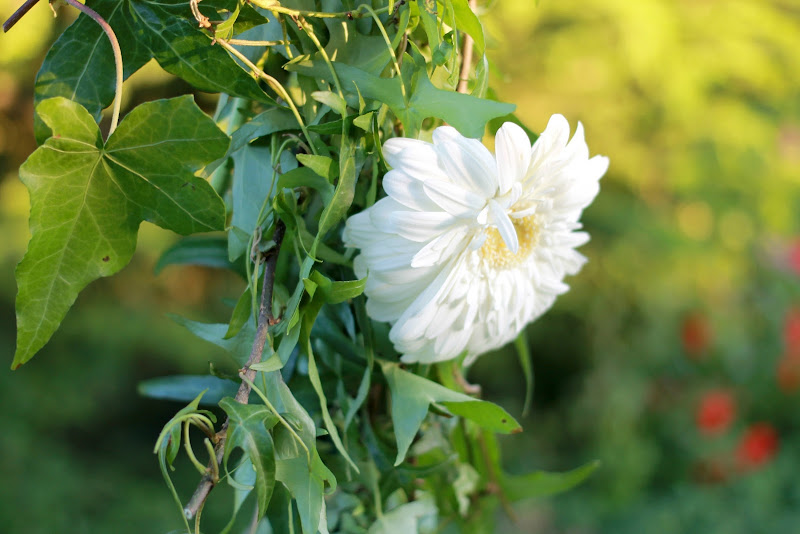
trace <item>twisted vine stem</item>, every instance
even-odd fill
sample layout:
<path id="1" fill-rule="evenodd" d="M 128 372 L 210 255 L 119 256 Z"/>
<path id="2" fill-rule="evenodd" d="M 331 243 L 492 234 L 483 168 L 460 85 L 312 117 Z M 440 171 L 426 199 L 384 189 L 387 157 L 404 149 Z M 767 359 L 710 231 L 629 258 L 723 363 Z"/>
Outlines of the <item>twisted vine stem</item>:
<path id="1" fill-rule="evenodd" d="M 122 89 L 124 76 L 123 73 L 123 60 L 119 42 L 113 30 L 106 20 L 95 11 L 87 6 L 75 0 L 65 0 L 66 3 L 74 7 L 94 20 L 103 30 L 106 34 L 110 42 L 114 57 L 116 74 L 115 79 L 115 95 L 109 132 L 109 136 L 114 132 L 118 125 L 121 105 Z M 3 28 L 4 32 L 8 32 L 39 0 L 27 0 L 3 23 Z"/>
<path id="2" fill-rule="evenodd" d="M 256 335 L 249 358 L 240 373 L 242 380 L 234 399 L 241 404 L 247 404 L 256 372 L 250 366 L 261 361 L 268 334 L 268 328 L 279 321 L 272 315 L 272 300 L 276 265 L 286 228 L 284 223 L 279 219 L 276 225 L 272 240 L 276 245 L 267 252 L 268 256 L 265 265 L 263 287 L 260 303 Z M 223 460 L 229 422 L 229 417 L 223 424 L 220 430 L 215 437 L 214 455 L 210 458 L 208 466 L 195 491 L 184 509 L 184 514 L 187 519 L 195 518 L 203 506 L 209 494 L 219 480 L 217 468 Z"/>

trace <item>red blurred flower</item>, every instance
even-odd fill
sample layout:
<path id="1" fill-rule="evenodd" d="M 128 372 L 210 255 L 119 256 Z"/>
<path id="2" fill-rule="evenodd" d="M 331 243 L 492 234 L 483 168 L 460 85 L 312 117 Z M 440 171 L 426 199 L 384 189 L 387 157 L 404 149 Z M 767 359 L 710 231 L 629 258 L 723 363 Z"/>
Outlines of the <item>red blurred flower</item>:
<path id="1" fill-rule="evenodd" d="M 719 434 L 727 430 L 735 418 L 736 412 L 736 404 L 735 399 L 731 393 L 725 390 L 713 390 L 706 393 L 701 399 L 696 416 L 696 423 L 698 428 L 703 434 L 710 435 L 714 435 Z"/>
<path id="2" fill-rule="evenodd" d="M 702 357 L 709 347 L 711 343 L 712 333 L 710 324 L 706 316 L 699 313 L 693 313 L 686 316 L 683 321 L 681 327 L 681 338 L 684 349 L 689 356 L 696 359 Z"/>
<path id="3" fill-rule="evenodd" d="M 779 362 L 777 368 L 777 382 L 780 389 L 786 393 L 792 393 L 800 388 L 800 359 L 797 354 L 787 353 Z"/>
<path id="4" fill-rule="evenodd" d="M 796 356 L 800 356 L 800 309 L 796 308 L 791 308 L 786 314 L 784 320 L 784 341 L 788 353 Z"/>
<path id="5" fill-rule="evenodd" d="M 763 422 L 754 424 L 747 428 L 739 444 L 737 455 L 740 467 L 744 469 L 751 469 L 763 466 L 774 457 L 778 450 L 779 443 L 778 434 L 772 425 Z"/>
<path id="6" fill-rule="evenodd" d="M 788 254 L 787 261 L 789 268 L 797 274 L 800 275 L 800 239 L 796 239 L 790 246 Z"/>

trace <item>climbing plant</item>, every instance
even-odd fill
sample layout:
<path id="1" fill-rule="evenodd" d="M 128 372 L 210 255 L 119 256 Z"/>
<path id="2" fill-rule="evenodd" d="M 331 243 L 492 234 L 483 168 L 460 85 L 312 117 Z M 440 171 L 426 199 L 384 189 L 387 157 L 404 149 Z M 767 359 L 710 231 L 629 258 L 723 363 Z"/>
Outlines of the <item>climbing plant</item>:
<path id="1" fill-rule="evenodd" d="M 500 510 L 512 517 L 515 501 L 560 492 L 582 481 L 596 466 L 592 463 L 566 473 L 537 472 L 512 476 L 503 470 L 496 434 L 523 431 L 504 408 L 480 399 L 480 388 L 466 382 L 463 368 L 483 352 L 512 340 L 565 289 L 559 279 L 579 269 L 577 217 L 593 196 L 606 164 L 582 152 L 582 129 L 567 146 L 562 123 L 554 119 L 540 141 L 513 116 L 515 106 L 492 99 L 485 38 L 476 3 L 465 0 L 203 0 L 88 0 L 63 0 L 83 12 L 48 51 L 35 80 L 35 133 L 39 146 L 18 171 L 31 196 L 30 244 L 17 269 L 17 343 L 12 368 L 25 364 L 49 341 L 79 294 L 91 281 L 117 273 L 131 261 L 142 220 L 185 236 L 163 253 L 157 265 L 192 264 L 230 270 L 241 276 L 241 291 L 227 324 L 206 324 L 175 316 L 175 325 L 227 351 L 239 372 L 231 374 L 210 367 L 208 375 L 155 377 L 140 386 L 144 395 L 188 403 L 165 426 L 154 444 L 157 460 L 187 532 L 203 531 L 202 511 L 219 485 L 231 486 L 235 495 L 226 532 L 379 533 L 492 532 Z M 489 293 L 463 310 L 457 300 L 435 301 L 417 339 L 402 337 L 422 305 L 456 286 L 453 263 L 472 256 L 505 273 L 563 237 L 566 253 L 510 283 L 535 282 L 518 300 L 490 276 L 480 279 Z M 120 118 L 124 80 L 152 60 L 199 91 L 219 94 L 213 117 L 202 112 L 191 95 L 142 103 Z M 197 470 L 197 486 L 192 494 L 180 494 L 170 479 L 176 460 L 182 453 Z M 498 132 L 497 177 L 476 177 L 475 170 L 493 157 L 476 139 Z M 529 388 L 533 377 L 524 338 L 516 343 Z M 583 184 L 581 172 L 589 175 L 586 195 L 570 195 L 558 183 Z M 491 315 L 499 294 L 515 316 Z M 3 27 L 7 31 L 36 1 L 30 0 Z M 588 164 L 566 178 L 571 158 Z M 456 187 L 459 175 L 485 194 Z M 410 281 L 428 284 L 419 293 L 407 294 Z M 423 170 L 432 150 L 439 150 L 435 164 Z M 514 166 L 517 185 L 503 176 Z M 555 204 L 554 219 L 542 218 Z"/>

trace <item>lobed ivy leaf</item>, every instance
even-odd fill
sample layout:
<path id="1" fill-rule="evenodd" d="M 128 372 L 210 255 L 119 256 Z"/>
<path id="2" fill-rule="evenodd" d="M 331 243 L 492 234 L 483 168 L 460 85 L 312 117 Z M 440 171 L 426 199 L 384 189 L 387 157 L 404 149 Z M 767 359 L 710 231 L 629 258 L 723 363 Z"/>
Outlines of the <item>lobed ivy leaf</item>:
<path id="1" fill-rule="evenodd" d="M 218 230 L 224 228 L 225 214 L 223 202 L 207 182 L 193 175 L 204 163 L 214 160 L 226 150 L 229 140 L 195 104 L 190 96 L 145 103 L 132 111 L 105 143 L 91 115 L 80 105 L 61 97 L 45 100 L 38 105 L 37 112 L 54 134 L 20 167 L 20 177 L 31 195 L 30 227 L 32 235 L 27 252 L 17 268 L 17 346 L 12 368 L 16 368 L 30 359 L 51 337 L 81 290 L 92 280 L 116 273 L 129 262 L 135 249 L 138 227 L 144 219 L 181 234 Z"/>
<path id="2" fill-rule="evenodd" d="M 480 138 L 483 134 L 486 123 L 494 118 L 511 114 L 515 110 L 515 105 L 498 102 L 435 87 L 429 78 L 423 60 L 420 65 L 408 59 L 404 64 L 404 77 L 410 81 L 410 87 L 406 86 L 407 98 L 403 96 L 403 83 L 399 77 L 383 78 L 343 63 L 333 62 L 334 69 L 342 84 L 343 90 L 351 95 L 361 94 L 364 98 L 374 100 L 387 104 L 392 111 L 404 124 L 407 131 L 416 132 L 424 119 L 431 117 L 439 118 L 452 125 L 467 137 Z M 331 75 L 327 65 L 319 60 L 308 59 L 285 65 L 286 69 L 307 76 L 329 81 Z"/>
<path id="3" fill-rule="evenodd" d="M 210 37 L 200 29 L 185 1 L 171 0 L 160 1 L 138 0 L 131 0 L 131 8 L 136 18 L 139 38 L 148 44 L 150 50 L 157 61 L 166 71 L 180 77 L 201 91 L 222 92 L 277 106 L 276 102 L 262 91 L 255 80 L 221 47 L 212 45 Z"/>
<path id="4" fill-rule="evenodd" d="M 37 75 L 34 90 L 34 105 L 47 98 L 61 96 L 83 105 L 98 123 L 102 110 L 112 103 L 115 95 L 115 63 L 109 39 L 99 25 L 85 14 L 81 14 L 59 37 L 48 52 Z M 90 0 L 85 3 L 104 18 L 112 28 L 120 44 L 123 60 L 123 75 L 125 80 L 153 57 L 150 51 L 136 35 L 136 31 L 129 8 L 129 0 Z M 35 122 L 37 140 L 41 144 L 49 135 L 48 128 L 40 119 Z"/>
<path id="5" fill-rule="evenodd" d="M 276 465 L 273 441 L 269 430 L 277 424 L 279 418 L 263 405 L 244 405 L 229 397 L 220 400 L 220 407 L 227 413 L 229 422 L 223 464 L 227 473 L 229 456 L 235 448 L 241 448 L 247 456 L 256 472 L 255 483 L 258 507 L 258 518 L 264 517 L 275 485 L 276 473 Z"/>
<path id="6" fill-rule="evenodd" d="M 476 399 L 449 389 L 441 385 L 401 369 L 398 364 L 382 361 L 381 366 L 391 392 L 392 417 L 398 450 L 395 465 L 399 465 L 403 460 L 432 403 L 441 403 L 454 414 L 471 420 L 483 427 L 500 433 L 515 433 L 521 431 L 521 425 L 501 407 L 489 402 Z"/>

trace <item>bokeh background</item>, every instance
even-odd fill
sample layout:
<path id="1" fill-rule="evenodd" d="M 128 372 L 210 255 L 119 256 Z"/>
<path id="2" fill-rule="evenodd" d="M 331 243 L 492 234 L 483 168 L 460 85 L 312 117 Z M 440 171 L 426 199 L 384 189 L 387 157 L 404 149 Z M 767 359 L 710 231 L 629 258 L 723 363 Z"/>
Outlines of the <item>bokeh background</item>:
<path id="1" fill-rule="evenodd" d="M 527 502 L 517 509 L 517 522 L 502 521 L 500 531 L 527 533 L 792 533 L 800 523 L 800 228 L 800 1 L 792 0 L 544 0 L 499 0 L 482 4 L 493 66 L 493 86 L 501 99 L 516 103 L 521 120 L 540 132 L 553 112 L 584 123 L 590 151 L 611 157 L 600 195 L 582 219 L 593 240 L 581 250 L 591 259 L 552 310 L 528 329 L 536 376 L 533 410 L 521 420 L 526 432 L 501 439 L 509 472 L 568 469 L 596 458 L 603 464 L 585 485 L 559 497 Z M 223 355 L 164 318 L 167 311 L 201 320 L 225 321 L 229 312 L 224 300 L 238 296 L 239 281 L 205 269 L 169 267 L 156 277 L 152 265 L 174 237 L 145 223 L 135 260 L 120 275 L 94 283 L 84 292 L 51 342 L 34 360 L 15 372 L 0 364 L 0 531 L 11 534 L 166 532 L 181 525 L 151 450 L 158 432 L 179 406 L 138 397 L 135 386 L 142 379 L 174 373 L 204 373 L 209 363 L 231 366 Z M 27 243 L 28 195 L 16 176 L 18 167 L 33 149 L 31 94 L 34 76 L 46 49 L 71 18 L 65 10 L 55 20 L 43 1 L 10 33 L 0 38 L 0 360 L 10 364 L 14 347 L 14 268 Z M 520 415 L 525 388 L 514 352 L 503 350 L 479 360 L 468 378 L 482 385 L 486 396 Z M 126 83 L 126 109 L 143 100 L 186 93 L 189 87 L 150 64 Z M 197 476 L 185 468 L 178 488 L 189 491 Z M 4 20 L 18 2 L 0 0 L 0 15 Z M 197 95 L 201 104 L 213 109 L 214 97 Z"/>

